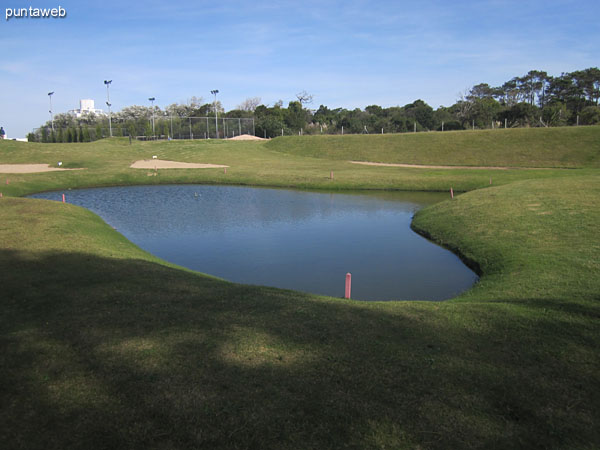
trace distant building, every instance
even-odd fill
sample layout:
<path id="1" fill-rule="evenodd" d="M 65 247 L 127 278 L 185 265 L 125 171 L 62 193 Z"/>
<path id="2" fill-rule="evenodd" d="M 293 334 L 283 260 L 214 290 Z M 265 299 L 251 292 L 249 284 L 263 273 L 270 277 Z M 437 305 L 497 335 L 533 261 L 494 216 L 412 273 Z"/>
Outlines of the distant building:
<path id="1" fill-rule="evenodd" d="M 78 118 L 92 114 L 99 115 L 103 115 L 105 114 L 102 109 L 95 109 L 94 100 L 90 99 L 80 99 L 80 108 L 68 111 L 69 114 L 73 115 Z"/>

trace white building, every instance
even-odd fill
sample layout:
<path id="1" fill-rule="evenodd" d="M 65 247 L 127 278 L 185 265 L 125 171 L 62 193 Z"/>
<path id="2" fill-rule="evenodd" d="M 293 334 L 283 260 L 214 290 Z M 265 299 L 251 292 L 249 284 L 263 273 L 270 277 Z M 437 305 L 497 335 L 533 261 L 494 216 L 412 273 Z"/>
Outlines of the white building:
<path id="1" fill-rule="evenodd" d="M 94 109 L 94 100 L 90 99 L 80 99 L 80 108 L 68 111 L 68 113 L 73 115 L 78 118 L 91 114 L 104 115 L 103 109 Z"/>

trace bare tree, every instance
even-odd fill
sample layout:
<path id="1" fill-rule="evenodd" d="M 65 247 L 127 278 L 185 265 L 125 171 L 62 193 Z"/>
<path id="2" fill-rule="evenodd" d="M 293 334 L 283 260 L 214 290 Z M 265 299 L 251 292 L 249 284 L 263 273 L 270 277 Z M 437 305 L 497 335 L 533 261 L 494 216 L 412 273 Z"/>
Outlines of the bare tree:
<path id="1" fill-rule="evenodd" d="M 194 108 L 198 108 L 203 104 L 204 100 L 205 99 L 201 96 L 199 97 L 195 96 L 193 96 L 187 100 L 187 104 L 191 107 Z"/>
<path id="2" fill-rule="evenodd" d="M 465 91 L 458 94 L 458 99 L 455 106 L 456 108 L 456 114 L 459 119 L 463 125 L 471 119 L 472 115 L 473 106 L 473 102 L 469 100 L 469 93 L 473 89 L 466 89 Z"/>
<path id="3" fill-rule="evenodd" d="M 302 104 L 303 108 L 305 104 L 309 104 L 312 103 L 313 99 L 313 95 L 308 93 L 304 90 L 296 94 L 298 101 Z"/>
<path id="4" fill-rule="evenodd" d="M 255 111 L 256 107 L 260 105 L 261 103 L 261 98 L 259 97 L 251 97 L 253 98 L 248 98 L 241 103 L 237 107 L 238 110 L 247 111 Z"/>
<path id="5" fill-rule="evenodd" d="M 202 106 L 204 101 L 203 97 L 192 96 L 192 97 L 187 99 L 186 103 L 174 103 L 168 106 L 166 109 L 167 114 L 173 116 L 183 117 L 187 117 L 192 116 L 194 111 L 198 110 Z"/>

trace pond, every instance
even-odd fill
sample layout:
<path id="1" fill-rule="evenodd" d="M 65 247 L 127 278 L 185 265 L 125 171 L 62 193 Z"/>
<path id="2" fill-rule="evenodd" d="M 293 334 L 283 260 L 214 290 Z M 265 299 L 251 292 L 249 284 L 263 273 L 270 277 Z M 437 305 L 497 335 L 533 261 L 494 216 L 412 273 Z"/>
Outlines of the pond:
<path id="1" fill-rule="evenodd" d="M 133 243 L 164 260 L 238 283 L 272 286 L 343 298 L 346 272 L 352 273 L 352 298 L 360 300 L 442 300 L 450 298 L 471 287 L 478 278 L 456 255 L 430 242 L 409 229 L 413 214 L 422 207 L 447 199 L 448 194 L 383 192 L 373 193 L 327 193 L 244 187 L 196 185 L 168 185 L 101 188 L 74 190 L 65 192 L 67 202 L 84 207 L 96 213 Z M 62 192 L 35 194 L 34 198 L 62 200 Z"/>

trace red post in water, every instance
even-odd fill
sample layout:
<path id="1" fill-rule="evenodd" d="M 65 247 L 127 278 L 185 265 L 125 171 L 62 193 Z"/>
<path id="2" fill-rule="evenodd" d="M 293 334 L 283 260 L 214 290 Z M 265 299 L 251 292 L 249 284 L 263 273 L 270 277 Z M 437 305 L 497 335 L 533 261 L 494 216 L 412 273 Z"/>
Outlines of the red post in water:
<path id="1" fill-rule="evenodd" d="M 452 187 L 451 187 L 450 191 L 451 195 L 452 200 L 454 197 L 454 195 Z"/>
<path id="2" fill-rule="evenodd" d="M 351 297 L 351 273 L 347 273 L 346 275 L 345 284 L 345 297 L 346 299 L 350 299 Z"/>
<path id="3" fill-rule="evenodd" d="M 62 194 L 62 202 L 65 203 L 65 194 Z"/>

